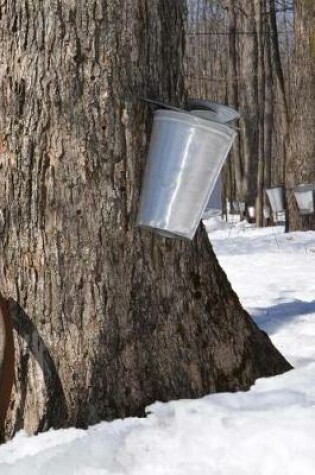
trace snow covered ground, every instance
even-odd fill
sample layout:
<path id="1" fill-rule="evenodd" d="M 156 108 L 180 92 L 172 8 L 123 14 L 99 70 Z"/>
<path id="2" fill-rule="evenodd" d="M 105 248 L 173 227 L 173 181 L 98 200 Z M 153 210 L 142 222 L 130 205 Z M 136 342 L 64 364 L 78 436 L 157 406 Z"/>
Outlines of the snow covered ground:
<path id="1" fill-rule="evenodd" d="M 147 419 L 130 419 L 100 424 L 86 431 L 73 429 L 49 432 L 35 437 L 29 437 L 20 432 L 14 440 L 0 448 L 0 475 L 264 475 L 315 475 L 315 232 L 284 234 L 282 227 L 259 229 L 240 223 L 226 224 L 215 218 L 207 223 L 210 238 L 220 261 L 242 302 L 260 326 L 269 333 L 274 343 L 294 366 L 294 370 L 281 376 L 259 380 L 248 393 L 210 395 L 202 399 L 179 401 L 166 404 L 156 403 L 147 410 L 151 413 Z"/>

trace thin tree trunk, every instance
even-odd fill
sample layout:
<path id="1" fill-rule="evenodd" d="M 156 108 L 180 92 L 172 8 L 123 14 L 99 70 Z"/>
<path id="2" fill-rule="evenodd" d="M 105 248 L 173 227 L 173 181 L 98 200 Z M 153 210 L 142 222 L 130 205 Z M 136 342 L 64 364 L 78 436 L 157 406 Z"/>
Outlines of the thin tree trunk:
<path id="1" fill-rule="evenodd" d="M 236 11 L 236 32 L 238 39 L 238 46 L 236 49 L 238 56 L 238 74 L 234 77 L 228 79 L 239 81 L 238 87 L 239 93 L 239 109 L 241 117 L 240 124 L 241 128 L 240 135 L 239 150 L 242 172 L 242 191 L 241 195 L 246 204 L 251 206 L 255 206 L 257 195 L 258 158 L 259 136 L 258 80 L 258 43 L 254 4 L 252 1 L 242 0 L 237 5 L 232 1 L 233 7 Z"/>
<path id="2" fill-rule="evenodd" d="M 290 368 L 266 335 L 257 328 L 243 309 L 215 257 L 204 230 L 200 229 L 193 244 L 163 239 L 134 228 L 152 116 L 151 111 L 138 97 L 149 96 L 180 105 L 184 96 L 182 66 L 184 40 L 183 31 L 183 4 L 179 1 L 153 0 L 148 3 L 141 0 L 82 0 L 63 2 L 56 0 L 13 0 L 1 4 L 0 130 L 1 134 L 0 205 L 4 218 L 0 240 L 1 289 L 9 303 L 14 326 L 16 359 L 14 396 L 7 422 L 7 435 L 11 435 L 21 428 L 31 432 L 72 425 L 83 427 L 101 420 L 143 414 L 145 406 L 156 400 L 197 397 L 210 392 L 246 389 L 259 377 L 280 373 Z"/>
<path id="3" fill-rule="evenodd" d="M 257 195 L 256 208 L 257 214 L 256 221 L 259 226 L 263 226 L 264 222 L 263 210 L 264 200 L 264 182 L 265 160 L 265 139 L 264 135 L 265 129 L 265 89 L 266 85 L 265 78 L 265 15 L 264 0 L 255 0 L 254 4 L 255 8 L 255 12 L 257 35 L 258 59 L 258 68 L 257 70 L 258 80 L 258 158 Z"/>
<path id="4" fill-rule="evenodd" d="M 228 0 L 227 14 L 228 28 L 228 40 L 229 52 L 227 73 L 228 71 L 227 80 L 227 84 L 229 105 L 236 108 L 237 111 L 239 108 L 239 82 L 237 78 L 239 74 L 238 67 L 238 38 L 236 29 L 237 24 L 234 0 Z M 243 168 L 240 149 L 240 137 L 238 136 L 233 145 L 230 161 L 233 166 L 234 170 L 237 198 L 242 201 L 245 201 L 243 185 Z"/>
<path id="5" fill-rule="evenodd" d="M 283 183 L 286 184 L 287 180 L 287 173 L 289 156 L 290 140 L 290 114 L 285 85 L 285 80 L 281 57 L 280 53 L 277 20 L 276 5 L 275 0 L 269 0 L 270 6 L 270 19 L 273 59 L 273 63 L 275 74 L 277 81 L 277 88 L 278 110 L 281 120 L 281 134 L 280 132 L 283 148 L 283 170 L 281 174 L 283 178 Z M 286 210 L 285 226 L 285 230 L 288 231 L 288 204 L 291 200 L 291 196 L 289 191 L 286 186 L 284 199 L 285 203 L 284 206 Z M 279 185 L 279 183 L 274 183 L 275 185 Z"/>
<path id="6" fill-rule="evenodd" d="M 271 187 L 272 177 L 272 142 L 275 125 L 274 120 L 274 102 L 275 98 L 274 89 L 272 63 L 272 58 L 270 22 L 266 20 L 265 29 L 266 27 L 265 46 L 265 56 L 264 60 L 265 66 L 265 111 L 264 134 L 265 143 L 264 144 L 264 189 Z M 265 202 L 266 196 L 264 196 L 264 204 Z"/>
<path id="7" fill-rule="evenodd" d="M 298 185 L 305 183 L 315 183 L 315 158 L 314 154 L 315 144 L 315 116 L 314 112 L 315 96 L 315 3 L 309 0 L 297 0 L 295 3 L 295 37 L 294 70 L 293 109 L 292 113 L 290 157 L 287 169 L 286 183 L 289 192 L 290 226 L 291 230 L 306 230 L 310 229 L 315 230 L 315 214 L 308 216 L 300 217 L 293 193 L 294 188 Z"/>

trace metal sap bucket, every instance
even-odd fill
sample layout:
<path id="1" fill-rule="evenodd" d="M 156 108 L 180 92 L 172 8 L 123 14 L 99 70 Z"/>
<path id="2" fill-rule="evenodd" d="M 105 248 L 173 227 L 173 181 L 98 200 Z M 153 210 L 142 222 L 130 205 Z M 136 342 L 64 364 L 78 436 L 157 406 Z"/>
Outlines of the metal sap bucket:
<path id="1" fill-rule="evenodd" d="M 269 206 L 264 206 L 263 209 L 263 214 L 265 220 L 266 218 L 266 220 L 271 218 L 271 210 Z"/>
<path id="2" fill-rule="evenodd" d="M 281 186 L 276 186 L 278 187 L 273 187 L 265 190 L 267 194 L 273 213 L 283 212 L 284 210 L 284 204 L 283 187 Z"/>
<path id="3" fill-rule="evenodd" d="M 246 206 L 245 202 L 241 201 L 239 203 L 239 209 L 240 213 L 245 213 L 246 207 Z"/>
<path id="4" fill-rule="evenodd" d="M 232 203 L 234 212 L 238 213 L 240 212 L 239 203 L 238 201 L 233 201 Z"/>
<path id="5" fill-rule="evenodd" d="M 314 196 L 315 184 L 303 184 L 298 186 L 297 186 L 294 192 L 297 203 L 299 209 L 299 213 L 302 215 L 314 214 Z"/>
<path id="6" fill-rule="evenodd" d="M 203 214 L 202 219 L 208 219 L 215 216 L 219 216 L 223 213 L 222 212 L 221 189 L 222 187 L 221 177 L 219 176 L 215 184 L 209 200 L 206 206 L 206 208 Z"/>
<path id="7" fill-rule="evenodd" d="M 249 218 L 251 219 L 255 219 L 256 213 L 255 207 L 253 206 L 249 206 L 247 209 Z"/>
<path id="8" fill-rule="evenodd" d="M 137 221 L 137 225 L 144 228 L 148 228 L 166 237 L 177 237 L 192 240 L 199 224 L 224 162 L 233 143 L 236 133 L 233 129 L 225 125 L 200 118 L 193 115 L 188 112 L 179 112 L 171 110 L 157 110 L 154 115 L 153 128 L 141 194 Z"/>

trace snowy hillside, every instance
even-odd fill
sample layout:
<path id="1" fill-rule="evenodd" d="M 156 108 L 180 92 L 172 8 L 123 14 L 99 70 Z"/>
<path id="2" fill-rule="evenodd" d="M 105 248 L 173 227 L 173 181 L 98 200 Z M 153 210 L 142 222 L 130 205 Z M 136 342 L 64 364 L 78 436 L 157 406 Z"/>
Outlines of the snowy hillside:
<path id="1" fill-rule="evenodd" d="M 284 375 L 261 380 L 247 393 L 212 395 L 199 400 L 173 402 L 166 404 L 158 403 L 147 409 L 150 414 L 147 419 L 130 419 L 100 424 L 86 431 L 74 430 L 53 431 L 31 438 L 20 432 L 12 442 L 0 447 L 0 475 L 254 475 L 314 475 L 315 469 L 315 232 L 284 234 L 281 227 L 258 230 L 239 223 L 227 225 L 215 219 L 207 223 L 210 238 L 219 259 L 242 302 L 260 326 L 268 332 L 275 344 L 296 369 Z"/>

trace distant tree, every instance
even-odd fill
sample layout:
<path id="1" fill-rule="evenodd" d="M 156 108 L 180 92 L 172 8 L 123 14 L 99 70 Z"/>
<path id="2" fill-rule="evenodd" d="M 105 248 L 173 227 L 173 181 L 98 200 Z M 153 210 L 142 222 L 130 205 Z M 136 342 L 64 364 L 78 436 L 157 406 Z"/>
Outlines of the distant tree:
<path id="1" fill-rule="evenodd" d="M 157 400 L 197 397 L 212 392 L 248 389 L 256 378 L 281 373 L 291 367 L 272 345 L 267 335 L 258 329 L 241 306 L 214 254 L 204 229 L 200 229 L 193 243 L 163 239 L 134 227 L 152 117 L 151 111 L 138 97 L 149 95 L 180 106 L 185 95 L 183 84 L 184 6 L 180 0 L 123 0 L 83 0 L 63 2 L 56 0 L 14 0 L 0 4 L 1 41 L 0 46 L 0 148 L 1 152 L 0 185 L 1 230 L 0 241 L 0 287 L 8 303 L 14 326 L 16 363 L 14 392 L 6 427 L 8 436 L 23 428 L 30 432 L 71 425 L 85 427 L 104 419 L 144 414 L 145 406 Z"/>
<path id="2" fill-rule="evenodd" d="M 214 99 L 228 104 L 239 110 L 241 118 L 239 124 L 240 129 L 239 138 L 235 142 L 227 164 L 224 170 L 224 198 L 243 201 L 252 206 L 256 204 L 258 225 L 264 225 L 263 207 L 267 204 L 265 190 L 271 186 L 284 183 L 289 154 L 290 102 L 293 76 L 292 71 L 293 67 L 292 54 L 294 41 L 292 24 L 294 16 L 293 0 L 222 0 L 218 2 L 205 0 L 187 0 L 190 10 L 190 32 L 187 47 L 189 62 L 188 86 L 190 94 Z"/>
<path id="3" fill-rule="evenodd" d="M 287 166 L 286 181 L 288 192 L 288 199 L 290 215 L 290 226 L 291 230 L 315 229 L 315 215 L 300 217 L 298 211 L 292 191 L 296 185 L 304 183 L 315 183 L 315 116 L 314 112 L 315 102 L 315 3 L 310 0 L 295 0 L 295 35 L 293 65 L 294 69 L 293 74 L 294 81 L 292 93 L 290 139 L 290 155 Z"/>

